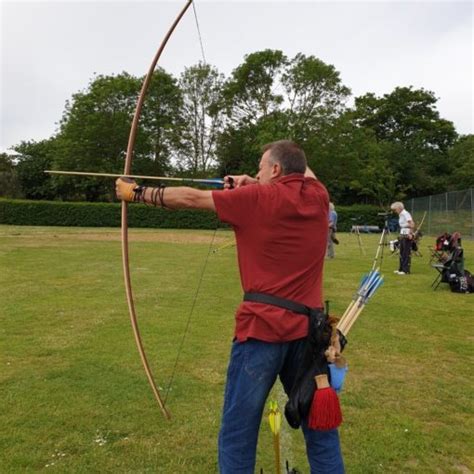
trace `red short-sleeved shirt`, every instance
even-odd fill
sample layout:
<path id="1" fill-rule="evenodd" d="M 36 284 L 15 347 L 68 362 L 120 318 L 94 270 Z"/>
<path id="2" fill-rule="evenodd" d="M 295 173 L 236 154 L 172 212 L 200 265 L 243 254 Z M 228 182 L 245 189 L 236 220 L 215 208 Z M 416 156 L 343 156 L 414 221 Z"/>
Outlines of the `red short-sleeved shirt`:
<path id="1" fill-rule="evenodd" d="M 249 185 L 233 190 L 213 191 L 213 198 L 219 219 L 232 225 L 235 233 L 241 282 L 244 291 L 265 293 L 291 300 L 313 307 L 322 307 L 322 275 L 327 242 L 329 197 L 325 187 L 318 181 L 300 174 L 293 174 L 280 178 L 276 183 L 261 185 Z M 242 302 L 237 309 L 235 335 L 240 342 L 252 338 L 270 342 L 286 342 L 307 336 L 308 317 L 275 306 L 251 302 Z"/>

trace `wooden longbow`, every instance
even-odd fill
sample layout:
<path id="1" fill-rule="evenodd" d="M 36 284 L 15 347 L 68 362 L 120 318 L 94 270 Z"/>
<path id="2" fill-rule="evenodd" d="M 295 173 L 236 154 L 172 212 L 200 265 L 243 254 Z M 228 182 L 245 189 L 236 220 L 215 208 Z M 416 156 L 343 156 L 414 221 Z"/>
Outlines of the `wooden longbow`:
<path id="1" fill-rule="evenodd" d="M 122 200 L 121 219 L 121 232 L 123 269 L 127 301 L 130 318 L 135 340 L 146 375 L 154 395 L 165 418 L 170 420 L 170 414 L 164 403 L 157 387 L 145 353 L 139 329 L 133 296 L 130 273 L 129 258 L 128 227 L 128 203 Z M 123 175 L 130 175 L 136 136 L 140 117 L 145 97 L 147 92 L 155 69 L 159 59 L 169 39 L 173 33 L 176 27 L 194 0 L 188 0 L 176 18 L 160 45 L 155 55 L 142 85 L 131 126 L 127 148 Z"/>

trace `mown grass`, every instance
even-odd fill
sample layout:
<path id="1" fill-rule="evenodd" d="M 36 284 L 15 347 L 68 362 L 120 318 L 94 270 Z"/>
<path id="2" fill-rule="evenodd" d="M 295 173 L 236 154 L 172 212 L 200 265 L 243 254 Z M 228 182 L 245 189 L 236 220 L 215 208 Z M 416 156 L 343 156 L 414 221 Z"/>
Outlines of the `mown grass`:
<path id="1" fill-rule="evenodd" d="M 0 324 L 2 421 L 0 472 L 117 472 L 216 473 L 216 444 L 228 354 L 233 331 L 233 314 L 241 293 L 233 246 L 210 254 L 188 329 L 188 318 L 213 232 L 194 231 L 132 230 L 131 257 L 137 312 L 145 347 L 158 384 L 164 392 L 177 365 L 167 402 L 173 420 L 165 422 L 146 383 L 129 325 L 121 272 L 119 234 L 117 229 L 81 229 L 1 226 L 0 231 Z M 340 430 L 346 466 L 348 473 L 415 472 L 473 472 L 473 383 L 472 376 L 474 295 L 452 294 L 444 284 L 435 292 L 429 287 L 436 274 L 429 266 L 427 249 L 433 239 L 425 236 L 421 248 L 425 256 L 413 259 L 413 275 L 402 277 L 393 274 L 397 259 L 386 255 L 383 268 L 387 280 L 351 331 L 346 353 L 350 367 L 341 401 L 345 420 Z M 344 311 L 363 273 L 371 267 L 379 236 L 362 236 L 367 255 L 361 255 L 355 236 L 341 233 L 336 259 L 326 262 L 325 294 L 335 314 Z M 303 473 L 308 473 L 301 434 L 284 425 L 282 433 L 282 456 Z M 273 473 L 272 437 L 264 419 L 260 435 L 257 466 Z M 474 270 L 474 242 L 465 241 L 466 268 Z M 212 247 L 217 248 L 231 238 L 231 233 L 219 231 Z M 283 391 L 277 386 L 271 396 L 284 405 Z M 177 364 L 177 353 L 186 333 Z"/>

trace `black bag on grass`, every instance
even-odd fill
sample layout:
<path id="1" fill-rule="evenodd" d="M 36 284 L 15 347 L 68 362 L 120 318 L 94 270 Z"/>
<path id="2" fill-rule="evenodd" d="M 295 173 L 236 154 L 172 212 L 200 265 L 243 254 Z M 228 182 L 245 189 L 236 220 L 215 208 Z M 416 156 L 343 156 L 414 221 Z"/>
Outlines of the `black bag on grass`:
<path id="1" fill-rule="evenodd" d="M 450 286 L 452 292 L 461 293 L 474 293 L 474 277 L 468 270 L 464 270 L 464 273 L 461 275 L 451 275 L 448 282 Z"/>

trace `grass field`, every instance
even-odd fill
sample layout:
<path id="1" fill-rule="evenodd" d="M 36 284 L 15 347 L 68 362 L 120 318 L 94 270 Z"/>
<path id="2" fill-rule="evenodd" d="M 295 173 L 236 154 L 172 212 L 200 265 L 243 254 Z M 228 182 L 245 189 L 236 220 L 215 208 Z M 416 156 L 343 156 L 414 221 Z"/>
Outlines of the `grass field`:
<path id="1" fill-rule="evenodd" d="M 56 228 L 0 226 L 0 301 L 1 409 L 0 473 L 46 471 L 71 473 L 108 472 L 216 473 L 216 444 L 228 354 L 233 332 L 233 312 L 241 297 L 234 246 L 210 254 L 187 332 L 189 314 L 213 233 L 200 231 L 131 230 L 131 264 L 138 318 L 146 351 L 158 384 L 166 392 L 172 373 L 176 372 L 166 401 L 173 418 L 168 422 L 163 418 L 147 384 L 134 343 L 128 319 L 121 271 L 120 236 L 118 229 Z M 344 421 L 340 431 L 347 473 L 421 472 L 426 473 L 473 473 L 473 338 L 474 295 L 453 294 L 445 284 L 435 292 L 429 286 L 437 274 L 428 264 L 428 247 L 435 240 L 425 235 L 421 247 L 424 257 L 414 257 L 411 276 L 396 276 L 397 259 L 386 255 L 383 265 L 386 281 L 353 328 L 345 353 L 350 367 L 341 399 Z M 341 234 L 336 259 L 327 262 L 325 270 L 325 293 L 334 314 L 344 312 L 363 272 L 370 269 L 379 236 L 362 236 L 367 255 L 361 255 L 354 235 Z M 303 473 L 308 473 L 301 434 L 284 424 L 282 432 L 282 456 Z M 274 472 L 272 438 L 265 419 L 260 433 L 257 466 L 267 473 Z M 465 241 L 466 267 L 474 272 L 474 242 Z M 218 247 L 231 240 L 231 232 L 219 231 L 212 245 Z M 271 395 L 283 409 L 285 399 L 279 386 Z"/>

